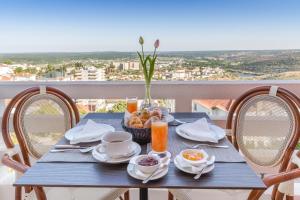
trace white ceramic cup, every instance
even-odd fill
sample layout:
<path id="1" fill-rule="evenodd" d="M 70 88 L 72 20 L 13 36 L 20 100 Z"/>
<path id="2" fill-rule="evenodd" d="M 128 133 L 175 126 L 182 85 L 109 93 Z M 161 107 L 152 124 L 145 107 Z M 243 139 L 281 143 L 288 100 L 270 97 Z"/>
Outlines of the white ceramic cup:
<path id="1" fill-rule="evenodd" d="M 108 156 L 113 157 L 120 156 L 128 154 L 132 152 L 132 134 L 122 131 L 114 131 L 116 132 L 111 132 L 103 135 L 101 141 L 103 142 L 100 144 L 100 148 L 101 146 L 103 152 L 105 152 Z"/>
<path id="2" fill-rule="evenodd" d="M 166 107 L 158 107 L 161 111 L 163 113 L 161 114 L 165 116 L 169 115 L 170 111 L 170 109 Z"/>

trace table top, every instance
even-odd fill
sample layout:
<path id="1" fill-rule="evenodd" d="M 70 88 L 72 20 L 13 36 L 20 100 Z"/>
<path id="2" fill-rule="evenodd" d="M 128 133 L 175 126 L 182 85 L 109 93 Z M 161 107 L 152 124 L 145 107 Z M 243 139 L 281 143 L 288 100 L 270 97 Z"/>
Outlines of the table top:
<path id="1" fill-rule="evenodd" d="M 202 176 L 199 180 L 194 180 L 193 176 L 180 171 L 175 167 L 173 163 L 170 164 L 169 171 L 167 175 L 159 180 L 151 181 L 146 184 L 142 184 L 140 180 L 136 180 L 128 175 L 126 170 L 127 164 L 114 165 L 92 162 L 74 163 L 76 162 L 38 162 L 31 167 L 22 177 L 15 182 L 14 186 L 35 186 L 58 187 L 116 187 L 139 188 L 176 188 L 207 189 L 264 189 L 265 186 L 261 179 L 255 173 L 245 162 L 233 162 L 229 163 L 223 162 L 219 162 L 215 163 L 215 169 L 211 172 Z M 118 113 L 116 114 L 111 113 L 107 114 L 99 113 L 90 113 L 84 117 L 84 120 L 89 119 L 97 119 L 108 120 L 116 118 L 122 119 L 123 114 Z M 195 119 L 202 117 L 209 117 L 203 113 L 174 113 L 175 118 L 188 119 L 186 118 Z M 144 153 L 146 150 L 146 145 L 142 146 Z M 174 137 L 177 135 L 173 133 Z"/>

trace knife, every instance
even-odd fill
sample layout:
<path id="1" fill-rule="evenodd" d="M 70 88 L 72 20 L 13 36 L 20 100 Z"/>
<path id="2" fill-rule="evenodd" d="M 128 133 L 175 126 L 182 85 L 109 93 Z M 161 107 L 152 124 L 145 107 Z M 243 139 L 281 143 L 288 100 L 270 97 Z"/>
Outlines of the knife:
<path id="1" fill-rule="evenodd" d="M 84 147 L 77 145 L 67 145 L 69 144 L 63 145 L 61 145 L 57 144 L 59 145 L 54 145 L 54 148 L 57 149 L 79 149 L 86 148 L 88 147 Z"/>

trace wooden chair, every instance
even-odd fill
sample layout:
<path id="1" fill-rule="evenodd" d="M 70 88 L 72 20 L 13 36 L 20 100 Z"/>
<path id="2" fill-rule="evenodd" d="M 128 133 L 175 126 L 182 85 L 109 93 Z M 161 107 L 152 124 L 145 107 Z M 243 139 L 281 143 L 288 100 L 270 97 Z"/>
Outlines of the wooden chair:
<path id="1" fill-rule="evenodd" d="M 8 150 L 2 158 L 2 163 L 20 173 L 25 173 L 31 166 L 33 162 L 47 152 L 51 146 L 55 144 L 64 134 L 69 129 L 79 122 L 80 117 L 77 107 L 71 98 L 61 91 L 51 87 L 40 86 L 28 89 L 20 93 L 13 98 L 8 105 L 3 115 L 2 126 L 2 132 L 3 138 Z M 25 187 L 25 194 L 22 196 L 22 187 L 15 187 L 15 200 L 21 200 L 23 196 L 34 196 L 32 191 L 34 191 L 37 200 L 46 200 L 52 194 L 56 195 L 60 192 L 66 200 L 68 195 L 73 199 L 75 199 L 74 194 L 73 196 L 74 191 L 78 193 L 78 189 L 66 189 L 62 190 L 52 189 L 46 190 L 41 187 Z M 112 200 L 118 198 L 122 199 L 121 195 L 125 194 L 125 199 L 129 199 L 128 189 L 109 189 L 101 190 L 100 189 L 89 189 L 80 189 L 90 195 L 91 193 L 100 194 L 105 194 L 104 199 L 110 199 Z M 18 142 L 18 147 L 14 144 L 12 135 L 9 131 L 9 123 L 11 120 L 12 111 L 14 111 L 13 116 L 13 124 L 16 138 Z M 39 129 L 34 125 L 39 124 Z M 55 124 L 51 123 L 54 118 Z M 98 196 L 94 198 L 98 200 Z M 20 152 L 18 149 L 19 145 Z"/>
<path id="2" fill-rule="evenodd" d="M 226 127 L 227 131 L 231 132 L 229 138 L 233 144 L 245 158 L 248 164 L 252 166 L 255 171 L 260 174 L 267 187 L 273 186 L 271 195 L 267 196 L 263 191 L 253 191 L 249 192 L 239 191 L 245 200 L 247 198 L 253 200 L 262 198 L 271 199 L 282 199 L 286 195 L 288 199 L 292 199 L 290 192 L 284 190 L 289 187 L 287 183 L 281 184 L 282 183 L 300 176 L 300 172 L 293 163 L 289 163 L 298 141 L 300 134 L 299 124 L 300 117 L 299 113 L 300 103 L 299 99 L 292 93 L 285 89 L 274 86 L 264 86 L 250 90 L 237 99 L 231 107 L 228 115 Z M 193 191 L 178 190 L 171 190 L 171 193 L 178 199 L 192 199 L 189 194 Z M 234 191 L 223 191 L 223 200 L 227 194 L 230 200 L 238 193 Z M 215 189 L 210 191 L 209 199 L 213 200 L 216 193 Z M 200 190 L 198 196 L 205 190 Z M 267 175 L 270 172 L 276 175 Z"/>

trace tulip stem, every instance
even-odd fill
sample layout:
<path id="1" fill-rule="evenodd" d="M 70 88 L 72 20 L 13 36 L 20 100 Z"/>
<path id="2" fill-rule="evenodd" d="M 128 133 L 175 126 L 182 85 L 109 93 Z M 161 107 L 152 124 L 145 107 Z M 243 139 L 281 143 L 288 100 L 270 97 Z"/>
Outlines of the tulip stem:
<path id="1" fill-rule="evenodd" d="M 155 47 L 154 52 L 152 57 L 154 58 L 156 51 L 157 47 L 156 49 Z"/>

